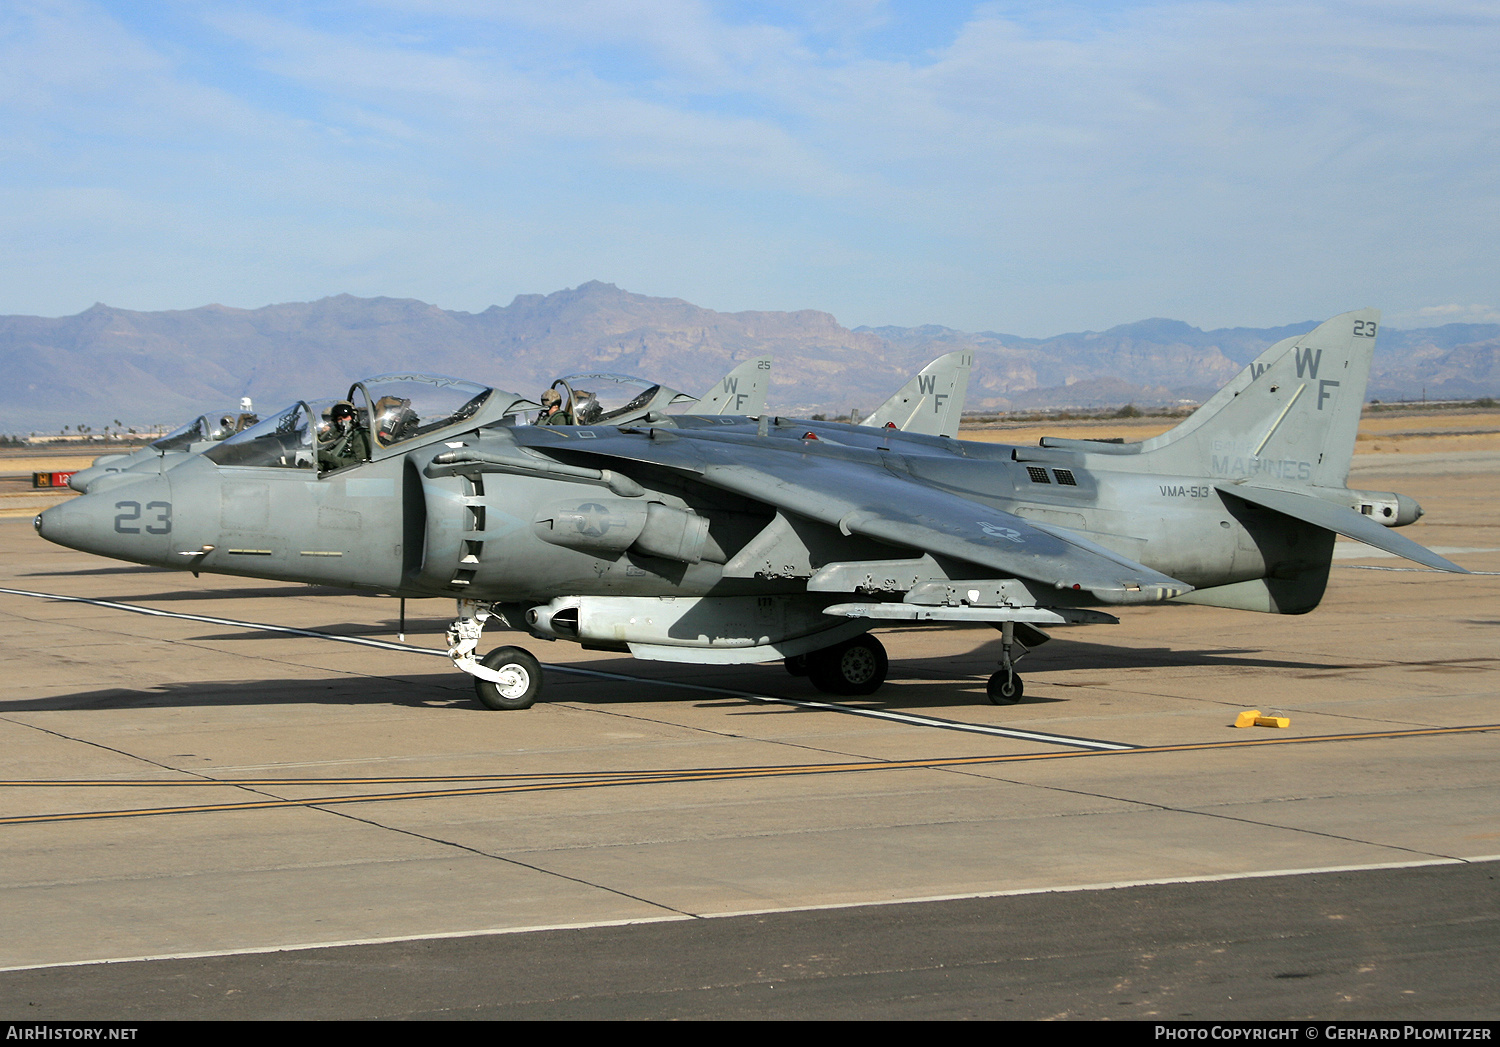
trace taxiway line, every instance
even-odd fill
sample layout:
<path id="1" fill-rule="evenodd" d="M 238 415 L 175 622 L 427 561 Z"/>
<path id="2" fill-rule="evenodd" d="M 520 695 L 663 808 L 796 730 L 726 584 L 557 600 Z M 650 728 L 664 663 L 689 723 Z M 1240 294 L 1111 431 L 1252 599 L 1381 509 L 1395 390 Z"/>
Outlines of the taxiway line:
<path id="1" fill-rule="evenodd" d="M 1343 569 L 1394 572 L 1437 573 L 1441 574 L 1450 573 L 1432 568 L 1357 564 L 1335 564 L 1333 567 Z M 1500 576 L 1500 572 L 1494 571 L 1486 571 L 1468 570 L 1467 573 L 1472 576 Z"/>
<path id="2" fill-rule="evenodd" d="M 652 680 L 617 673 L 544 663 L 545 669 L 555 672 L 640 683 L 738 698 L 742 700 L 851 715 L 909 725 L 1060 745 L 1089 750 L 1114 751 L 1134 748 L 1128 745 L 1102 740 L 1058 735 L 994 725 L 978 724 L 886 710 L 864 708 L 814 700 L 797 699 L 674 681 Z M 345 636 L 301 628 L 164 610 L 112 601 L 0 587 L 1 594 L 84 604 L 144 615 L 178 619 L 235 628 L 251 629 L 447 658 L 447 651 L 370 638 Z"/>
<path id="3" fill-rule="evenodd" d="M 747 917 L 928 904 L 972 900 L 1114 891 L 1138 887 L 1195 885 L 1292 877 L 1459 866 L 1500 861 L 1500 855 L 1416 859 L 1402 862 L 1249 870 L 1236 872 L 1087 883 L 1066 883 L 1058 885 L 791 906 L 711 912 L 677 913 L 630 918 L 514 926 L 498 926 L 461 930 L 190 951 L 132 955 L 0 966 L 0 973 L 161 961 L 246 956 L 414 942 L 433 942 L 530 934 L 542 932 L 642 926 L 693 921 L 716 921 Z"/>
<path id="4" fill-rule="evenodd" d="M 850 761 L 837 763 L 652 769 L 636 771 L 547 772 L 522 774 L 430 775 L 348 777 L 139 779 L 42 779 L 0 780 L 0 788 L 37 787 L 262 787 L 452 783 L 465 782 L 556 782 L 590 784 L 627 778 L 642 782 L 704 779 L 697 776 L 757 775 L 824 773 L 859 770 L 904 769 L 1047 760 L 1108 754 L 1104 752 L 1044 752 L 913 759 L 897 761 Z M 1285 745 L 1391 739 L 1500 731 L 1500 723 L 1447 727 L 1409 728 L 1294 737 L 1237 738 L 1233 740 L 1151 746 L 1135 746 L 1109 752 L 1145 755 L 1175 752 Z"/>
<path id="5" fill-rule="evenodd" d="M 1094 751 L 1121 751 L 1136 748 L 1128 744 L 992 725 L 971 723 L 924 715 L 865 708 L 815 700 L 795 699 L 704 685 L 667 682 L 669 686 L 681 687 L 704 693 L 715 694 L 768 704 L 779 704 L 812 710 L 829 711 L 911 725 L 1067 746 Z M 639 683 L 641 678 L 606 671 L 547 665 L 547 669 L 574 674 Z"/>
<path id="6" fill-rule="evenodd" d="M 226 803 L 13 816 L 0 818 L 0 825 L 312 807 L 411 800 L 657 784 L 673 784 L 887 770 L 932 769 L 1105 756 L 1138 755 L 1282 745 L 1376 740 L 1478 733 L 1500 730 L 1500 723 L 1441 728 L 1421 728 L 1289 738 L 1252 739 L 1133 748 L 1113 751 L 1079 751 L 817 764 L 632 772 L 603 777 L 531 775 L 527 783 L 361 795 L 248 801 Z M 222 779 L 179 783 L 147 781 L 141 785 L 213 785 L 227 787 L 376 783 L 392 779 Z M 5 782 L 0 785 L 46 787 L 69 783 L 37 781 L 33 782 Z M 428 781 L 485 780 L 483 775 L 459 778 L 397 779 L 393 781 Z M 104 781 L 91 784 L 128 787 L 130 782 Z"/>

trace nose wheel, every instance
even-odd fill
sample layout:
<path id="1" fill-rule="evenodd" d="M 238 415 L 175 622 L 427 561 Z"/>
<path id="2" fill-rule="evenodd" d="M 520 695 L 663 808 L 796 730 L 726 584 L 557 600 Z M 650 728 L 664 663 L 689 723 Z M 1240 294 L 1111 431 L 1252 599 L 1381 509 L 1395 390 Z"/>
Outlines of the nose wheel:
<path id="1" fill-rule="evenodd" d="M 541 690 L 542 676 L 540 663 L 528 652 L 519 647 L 505 646 L 493 650 L 478 663 L 493 674 L 494 679 L 475 677 L 474 684 L 476 695 L 481 703 L 491 710 L 517 710 L 529 708 L 536 700 Z"/>
<path id="2" fill-rule="evenodd" d="M 473 601 L 460 600 L 458 604 L 459 617 L 452 622 L 447 632 L 448 653 L 455 666 L 473 677 L 476 695 L 484 706 L 493 710 L 517 710 L 529 708 L 539 697 L 542 684 L 541 664 L 525 649 L 509 646 L 497 648 L 480 660 L 474 657 L 485 624 L 494 614 L 494 605 Z"/>

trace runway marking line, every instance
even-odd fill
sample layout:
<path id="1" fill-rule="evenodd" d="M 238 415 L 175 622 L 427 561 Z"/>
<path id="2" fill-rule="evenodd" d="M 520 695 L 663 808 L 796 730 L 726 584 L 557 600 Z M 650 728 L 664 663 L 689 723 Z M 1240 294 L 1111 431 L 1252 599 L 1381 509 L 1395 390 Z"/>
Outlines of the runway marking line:
<path id="1" fill-rule="evenodd" d="M 0 818 L 0 825 L 29 824 L 166 815 L 318 807 L 362 803 L 657 784 L 667 784 L 904 769 L 934 769 L 1107 756 L 1138 755 L 1211 750 L 1468 734 L 1500 730 L 1500 723 L 1441 728 L 1421 728 L 1289 738 L 1272 738 L 1150 746 L 1110 751 L 1078 751 L 818 764 L 645 771 L 519 775 L 322 779 L 210 779 L 169 782 L 142 780 L 4 781 L 2 787 L 151 787 L 162 786 L 283 787 L 293 785 L 319 785 L 473 781 L 504 781 L 510 784 L 361 795 L 251 801 L 120 810 L 12 816 Z"/>
<path id="2" fill-rule="evenodd" d="M 656 686 L 722 695 L 765 704 L 774 704 L 819 711 L 827 711 L 917 726 L 1098 750 L 1124 750 L 1132 746 L 1110 741 L 1058 735 L 988 724 L 976 724 L 935 717 L 812 700 L 788 698 L 676 681 L 648 681 L 638 677 L 598 670 L 544 663 L 544 668 L 555 672 L 638 683 L 647 682 Z M 278 633 L 446 658 L 447 651 L 382 640 L 345 636 L 301 628 L 164 610 L 119 602 L 0 587 L 0 593 L 62 602 L 79 603 L 149 616 L 171 618 L 208 624 Z"/>
<path id="3" fill-rule="evenodd" d="M 653 916 L 437 932 L 181 952 L 110 957 L 0 966 L 0 974 L 57 968 L 276 954 L 328 949 L 540 933 L 629 927 L 700 920 L 704 921 L 828 911 L 1018 897 L 1046 894 L 1067 894 L 1128 889 L 1139 887 L 1190 885 L 1283 877 L 1340 874 L 1477 864 L 1500 861 L 1500 855 L 1485 855 L 1370 864 L 1257 870 L 1189 876 L 1021 888 L 928 896 L 889 898 L 773 908 Z"/>

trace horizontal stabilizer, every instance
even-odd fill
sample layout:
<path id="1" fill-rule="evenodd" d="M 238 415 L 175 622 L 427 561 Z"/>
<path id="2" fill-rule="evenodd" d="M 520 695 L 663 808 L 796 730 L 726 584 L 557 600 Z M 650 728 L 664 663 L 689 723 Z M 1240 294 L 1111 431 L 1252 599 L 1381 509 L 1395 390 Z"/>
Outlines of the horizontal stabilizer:
<path id="1" fill-rule="evenodd" d="M 1216 488 L 1223 493 L 1333 532 L 1434 569 L 1457 573 L 1470 573 L 1465 569 L 1398 533 L 1352 509 L 1329 502 L 1312 495 L 1282 489 L 1230 483 L 1217 483 Z"/>

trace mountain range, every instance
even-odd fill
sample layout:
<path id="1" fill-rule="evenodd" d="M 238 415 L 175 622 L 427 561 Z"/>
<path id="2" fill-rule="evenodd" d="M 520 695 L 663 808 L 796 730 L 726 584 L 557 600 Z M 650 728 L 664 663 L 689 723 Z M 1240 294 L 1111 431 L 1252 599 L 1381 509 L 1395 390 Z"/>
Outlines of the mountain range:
<path id="1" fill-rule="evenodd" d="M 1314 327 L 1314 321 L 1274 328 L 1202 330 L 1176 320 L 1150 319 L 1109 329 L 1037 339 L 932 326 L 846 329 L 824 311 L 718 313 L 678 299 L 649 297 L 594 281 L 547 295 L 524 295 L 477 313 L 450 311 L 412 299 L 335 297 L 244 310 L 215 305 L 180 311 L 136 312 L 99 304 L 70 317 L 0 316 L 0 432 L 56 431 L 65 426 L 176 424 L 199 412 L 221 412 L 250 395 L 263 414 L 296 399 L 342 395 L 351 380 L 400 370 L 451 374 L 536 397 L 556 376 L 600 369 L 647 377 L 697 395 L 742 359 L 766 353 L 775 357 L 769 409 L 783 414 L 839 413 L 875 407 L 932 357 L 969 348 L 976 356 L 966 405 L 973 411 L 1168 404 L 1207 397 L 1269 344 Z M 1453 324 L 1442 327 L 1381 332 L 1368 396 L 1379 399 L 1466 398 L 1500 394 L 1500 324 Z"/>

